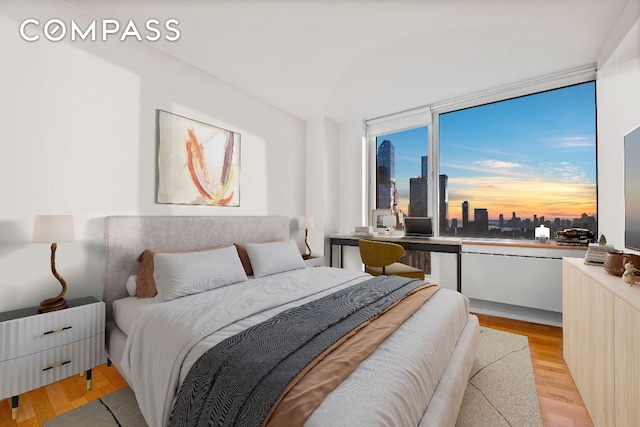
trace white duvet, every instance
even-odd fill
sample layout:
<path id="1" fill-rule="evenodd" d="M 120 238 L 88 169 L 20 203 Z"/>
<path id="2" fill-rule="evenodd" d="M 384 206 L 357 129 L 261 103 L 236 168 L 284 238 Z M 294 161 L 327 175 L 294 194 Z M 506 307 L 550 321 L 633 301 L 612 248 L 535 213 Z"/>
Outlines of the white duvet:
<path id="1" fill-rule="evenodd" d="M 167 425 L 179 386 L 196 360 L 213 345 L 282 311 L 371 278 L 362 272 L 324 267 L 316 267 L 291 271 L 248 281 L 162 303 L 144 302 L 134 316 L 129 313 L 131 323 L 121 365 L 125 376 L 134 390 L 142 413 L 151 427 Z M 417 426 L 468 318 L 468 304 L 466 298 L 454 291 L 441 289 L 412 316 L 328 396 L 307 421 L 306 426 L 347 426 L 366 425 Z"/>

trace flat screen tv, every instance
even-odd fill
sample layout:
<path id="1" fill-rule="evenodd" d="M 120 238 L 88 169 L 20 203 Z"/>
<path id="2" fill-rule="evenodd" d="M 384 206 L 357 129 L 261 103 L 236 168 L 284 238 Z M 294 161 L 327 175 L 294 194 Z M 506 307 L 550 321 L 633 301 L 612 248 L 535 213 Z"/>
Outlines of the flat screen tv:
<path id="1" fill-rule="evenodd" d="M 640 125 L 624 136 L 624 169 L 625 213 L 625 248 L 640 251 Z"/>

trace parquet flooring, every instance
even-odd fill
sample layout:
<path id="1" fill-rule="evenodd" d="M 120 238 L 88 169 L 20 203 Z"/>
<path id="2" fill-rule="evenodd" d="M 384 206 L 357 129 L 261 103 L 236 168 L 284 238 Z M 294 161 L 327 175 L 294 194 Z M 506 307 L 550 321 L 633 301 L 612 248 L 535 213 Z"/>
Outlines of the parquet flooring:
<path id="1" fill-rule="evenodd" d="M 592 426 L 591 420 L 562 357 L 562 332 L 561 328 L 483 315 L 479 315 L 480 325 L 528 336 L 532 361 L 542 419 L 544 427 L 575 427 Z M 20 395 L 19 416 L 16 421 L 11 420 L 10 399 L 0 400 L 0 427 L 40 427 L 46 421 L 123 387 L 127 384 L 115 368 L 102 365 L 93 370 L 93 390 L 86 390 L 85 376 L 75 376 Z"/>
<path id="2" fill-rule="evenodd" d="M 16 421 L 11 419 L 11 399 L 0 400 L 0 427 L 41 427 L 44 422 L 126 386 L 126 382 L 114 367 L 108 367 L 104 364 L 92 370 L 92 389 L 87 391 L 85 376 L 76 375 L 41 388 L 20 395 L 19 406 L 19 415 Z"/>

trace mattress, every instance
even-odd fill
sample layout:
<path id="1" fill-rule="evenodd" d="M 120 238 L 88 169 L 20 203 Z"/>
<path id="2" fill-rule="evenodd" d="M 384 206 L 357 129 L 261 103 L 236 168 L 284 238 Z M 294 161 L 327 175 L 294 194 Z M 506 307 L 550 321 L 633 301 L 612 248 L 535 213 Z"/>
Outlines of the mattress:
<path id="1" fill-rule="evenodd" d="M 128 297 L 113 301 L 113 317 L 116 324 L 127 336 L 135 322 L 150 306 L 158 303 L 157 298 L 147 298 L 139 299 L 136 297 Z"/>
<path id="2" fill-rule="evenodd" d="M 119 328 L 129 335 L 122 362 L 127 377 L 131 380 L 143 413 L 151 426 L 166 425 L 179 387 L 191 367 L 205 351 L 221 341 L 280 312 L 370 278 L 362 272 L 322 267 L 277 274 L 158 304 L 155 299 L 124 298 L 114 302 L 114 318 Z M 412 316 L 328 396 L 307 421 L 307 426 L 372 425 L 386 419 L 385 424 L 397 426 L 417 426 L 441 378 L 468 318 L 468 300 L 462 294 L 442 288 L 423 307 Z M 197 330 L 195 336 L 184 337 L 185 331 Z M 201 306 L 202 312 L 194 311 Z"/>

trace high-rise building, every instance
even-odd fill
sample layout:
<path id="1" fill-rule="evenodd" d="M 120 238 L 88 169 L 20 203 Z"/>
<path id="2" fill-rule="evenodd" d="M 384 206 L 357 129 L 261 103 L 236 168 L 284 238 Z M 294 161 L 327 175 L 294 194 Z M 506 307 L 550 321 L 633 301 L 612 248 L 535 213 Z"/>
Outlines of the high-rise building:
<path id="1" fill-rule="evenodd" d="M 499 227 L 502 228 L 504 227 L 504 214 L 500 213 L 502 214 L 499 214 Z"/>
<path id="2" fill-rule="evenodd" d="M 462 204 L 462 225 L 463 231 L 468 231 L 469 223 L 469 202 L 465 200 Z"/>
<path id="3" fill-rule="evenodd" d="M 482 233 L 486 233 L 489 229 L 488 224 L 489 226 L 489 221 L 488 210 L 485 208 L 474 208 L 474 224 L 476 232 Z"/>
<path id="4" fill-rule="evenodd" d="M 421 156 L 421 177 L 428 177 L 428 156 Z"/>
<path id="5" fill-rule="evenodd" d="M 417 178 L 410 178 L 410 190 L 408 212 L 408 216 L 428 216 L 427 211 L 428 189 L 428 177 L 419 177 Z"/>
<path id="6" fill-rule="evenodd" d="M 377 201 L 376 207 L 382 209 L 393 208 L 392 204 L 395 197 L 391 194 L 395 189 L 395 149 L 393 145 L 390 141 L 385 139 L 378 148 L 376 161 L 377 165 L 377 172 L 376 176 L 377 184 L 377 193 L 376 197 Z"/>
<path id="7" fill-rule="evenodd" d="M 448 219 L 448 176 L 444 174 L 440 174 L 439 177 L 439 226 L 441 232 L 449 228 Z"/>

